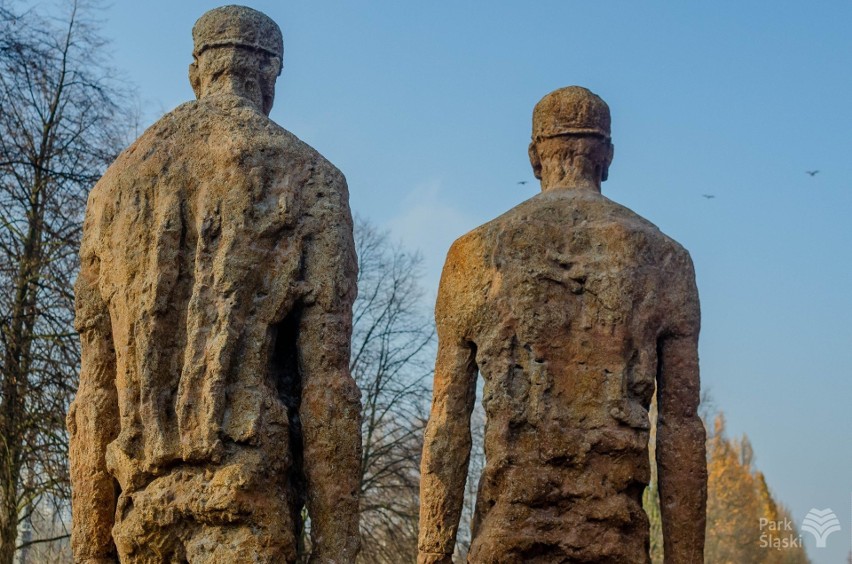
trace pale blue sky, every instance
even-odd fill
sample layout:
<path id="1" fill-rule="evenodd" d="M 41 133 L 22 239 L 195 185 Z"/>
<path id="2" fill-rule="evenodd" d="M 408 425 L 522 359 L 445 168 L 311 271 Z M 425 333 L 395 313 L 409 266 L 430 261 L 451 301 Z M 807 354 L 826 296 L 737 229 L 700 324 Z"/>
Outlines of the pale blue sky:
<path id="1" fill-rule="evenodd" d="M 771 488 L 800 521 L 811 507 L 835 509 L 843 526 L 821 551 L 805 536 L 814 563 L 840 563 L 850 548 L 852 484 L 852 250 L 852 1 L 583 2 L 566 0 L 530 2 L 374 1 L 370 2 L 316 1 L 287 2 L 246 1 L 276 19 L 284 32 L 285 56 L 273 118 L 322 152 L 348 176 L 353 210 L 392 230 L 395 237 L 422 250 L 427 263 L 426 290 L 433 297 L 445 251 L 454 238 L 505 211 L 538 191 L 526 157 L 532 107 L 541 96 L 558 87 L 578 83 L 601 95 L 612 107 L 615 159 L 603 193 L 648 218 L 690 250 L 696 264 L 703 314 L 701 353 L 703 383 L 726 414 L 731 434 L 748 433 Z M 193 96 L 186 77 L 193 21 L 217 1 L 117 2 L 103 14 L 116 65 L 137 85 L 149 121 Z"/>

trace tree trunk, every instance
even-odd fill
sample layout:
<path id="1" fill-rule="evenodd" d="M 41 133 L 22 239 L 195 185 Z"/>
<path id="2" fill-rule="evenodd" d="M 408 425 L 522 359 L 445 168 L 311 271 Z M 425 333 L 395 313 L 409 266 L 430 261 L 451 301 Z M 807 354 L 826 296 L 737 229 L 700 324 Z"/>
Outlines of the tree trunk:
<path id="1" fill-rule="evenodd" d="M 14 326 L 18 324 L 13 321 L 13 329 L 10 336 L 15 340 L 9 344 L 5 361 L 7 371 L 3 393 L 3 403 L 0 407 L 0 466 L 0 564 L 13 564 L 18 528 L 18 519 L 17 502 L 21 460 L 20 405 L 22 400 L 19 364 L 19 355 L 14 354 L 15 349 L 19 349 L 20 340 L 15 338 L 21 336 L 14 331 Z"/>
<path id="2" fill-rule="evenodd" d="M 43 235 L 40 199 L 41 176 L 37 173 L 35 187 L 31 199 L 31 207 L 28 211 L 29 228 L 18 270 L 16 288 L 9 327 L 4 328 L 6 345 L 4 364 L 6 372 L 3 382 L 3 401 L 0 405 L 0 476 L 0 564 L 13 564 L 18 532 L 18 494 L 21 471 L 23 444 L 22 419 L 25 412 L 25 404 L 28 387 L 29 359 L 36 314 L 36 289 L 39 276 Z"/>
<path id="3" fill-rule="evenodd" d="M 17 4 L 0 0 L 0 169 L 0 564 L 13 564 L 20 518 L 50 506 L 64 521 L 70 499 L 64 414 L 76 384 L 80 346 L 73 329 L 74 311 L 72 293 L 82 216 L 89 189 L 124 145 L 133 117 L 121 108 L 129 91 L 111 77 L 115 74 L 100 57 L 105 47 L 87 2 L 68 0 L 68 13 L 56 21 L 40 16 L 36 8 L 17 15 L 11 8 Z M 29 558 L 39 560 L 42 548 L 32 549 Z"/>
<path id="4" fill-rule="evenodd" d="M 15 499 L 18 490 L 14 487 L 13 496 L 10 504 L 8 496 L 4 495 L 0 518 L 0 564 L 14 564 L 14 559 L 18 530 L 17 527 L 17 513 Z"/>

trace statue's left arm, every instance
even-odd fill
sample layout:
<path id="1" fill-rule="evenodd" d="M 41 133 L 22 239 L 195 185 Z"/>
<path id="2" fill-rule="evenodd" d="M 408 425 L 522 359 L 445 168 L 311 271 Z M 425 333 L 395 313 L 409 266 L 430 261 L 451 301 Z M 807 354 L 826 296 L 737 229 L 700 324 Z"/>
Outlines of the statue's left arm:
<path id="1" fill-rule="evenodd" d="M 705 444 L 705 430 L 698 413 L 700 398 L 700 387 L 698 353 L 698 340 L 700 325 L 700 310 L 693 266 L 688 254 L 684 252 L 674 262 L 672 293 L 674 299 L 670 304 L 673 321 L 669 329 L 662 335 L 658 344 L 658 418 L 656 456 L 658 471 L 665 560 L 667 564 L 689 564 L 703 561 L 707 483 Z"/>
<path id="2" fill-rule="evenodd" d="M 348 564 L 354 562 L 359 548 L 359 506 L 361 451 L 360 420 L 360 393 L 349 369 L 353 303 L 356 295 L 357 266 L 351 216 L 348 205 L 348 190 L 342 174 L 329 166 L 319 168 L 313 182 L 304 195 L 309 211 L 304 221 L 313 222 L 314 228 L 308 228 L 309 238 L 306 242 L 304 274 L 311 291 L 305 302 L 301 318 L 298 342 L 302 383 L 302 395 L 299 413 L 302 425 L 304 446 L 304 468 L 308 491 L 307 504 L 311 519 L 311 532 L 313 544 L 312 562 Z"/>
<path id="3" fill-rule="evenodd" d="M 81 338 L 81 366 L 78 391 L 67 415 L 67 422 L 70 438 L 70 476 L 72 488 L 72 523 L 71 544 L 75 562 L 86 564 L 102 564 L 117 562 L 111 531 L 114 521 L 117 494 L 115 481 L 107 469 L 105 459 L 106 446 L 117 436 L 119 429 L 119 414 L 115 378 L 116 362 L 109 310 L 98 289 L 100 262 L 91 249 L 93 237 L 84 235 L 81 257 L 81 268 L 75 287 L 76 326 Z"/>
<path id="4" fill-rule="evenodd" d="M 479 254 L 470 243 L 474 238 L 468 237 L 455 242 L 449 251 L 440 282 L 436 307 L 436 325 L 438 345 L 434 376 L 432 405 L 424 437 L 421 465 L 419 537 L 417 563 L 422 564 L 451 564 L 462 508 L 472 443 L 470 421 L 475 402 L 478 368 L 476 361 L 476 348 L 471 338 L 470 319 L 471 304 L 477 303 L 478 286 L 470 283 L 479 277 L 475 258 Z"/>

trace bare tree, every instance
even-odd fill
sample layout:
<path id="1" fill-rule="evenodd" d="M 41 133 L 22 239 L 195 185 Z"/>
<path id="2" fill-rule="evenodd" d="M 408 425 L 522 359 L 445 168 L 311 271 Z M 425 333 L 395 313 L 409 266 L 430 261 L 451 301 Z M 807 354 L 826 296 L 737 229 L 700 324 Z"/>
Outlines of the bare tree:
<path id="1" fill-rule="evenodd" d="M 355 237 L 359 260 L 358 297 L 354 305 L 351 371 L 362 391 L 363 413 L 362 435 L 363 447 L 361 490 L 361 519 L 362 549 L 359 561 L 373 563 L 413 562 L 416 558 L 419 488 L 419 468 L 422 440 L 430 397 L 429 379 L 434 364 L 434 324 L 430 308 L 425 307 L 420 282 L 421 257 L 391 244 L 387 235 L 362 219 L 357 219 Z"/>
<path id="2" fill-rule="evenodd" d="M 65 2 L 63 17 L 47 19 L 31 11 L 20 13 L 9 0 L 0 0 L 0 249 L 0 465 L 0 564 L 12 564 L 16 549 L 42 544 L 47 540 L 33 524 L 65 517 L 70 496 L 67 472 L 67 438 L 64 421 L 66 410 L 76 385 L 80 357 L 74 325 L 72 283 L 76 275 L 80 230 L 88 191 L 123 144 L 132 119 L 122 111 L 124 92 L 103 60 L 104 46 L 93 23 L 84 16 L 92 11 L 82 0 Z M 18 546 L 19 524 L 26 522 L 28 537 Z M 67 536 L 67 530 L 51 527 L 49 534 L 59 538 Z"/>

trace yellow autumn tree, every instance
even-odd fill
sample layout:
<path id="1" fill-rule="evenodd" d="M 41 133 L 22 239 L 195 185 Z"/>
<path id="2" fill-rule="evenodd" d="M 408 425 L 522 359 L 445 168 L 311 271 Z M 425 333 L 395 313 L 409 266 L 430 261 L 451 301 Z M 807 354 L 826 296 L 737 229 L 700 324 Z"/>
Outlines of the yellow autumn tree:
<path id="1" fill-rule="evenodd" d="M 651 473 L 651 482 L 643 494 L 643 505 L 648 516 L 650 527 L 650 556 L 653 564 L 663 564 L 663 544 L 662 527 L 656 465 L 657 404 L 655 395 L 653 399 L 649 415 L 652 422 L 649 443 L 649 450 Z"/>
<path id="2" fill-rule="evenodd" d="M 761 506 L 755 481 L 751 470 L 752 450 L 747 438 L 737 441 L 731 441 L 725 435 L 723 415 L 718 415 L 715 421 L 712 436 L 708 442 L 708 476 L 707 537 L 705 543 L 705 562 L 719 564 L 750 562 L 762 562 L 762 551 L 759 546 L 759 517 Z"/>

